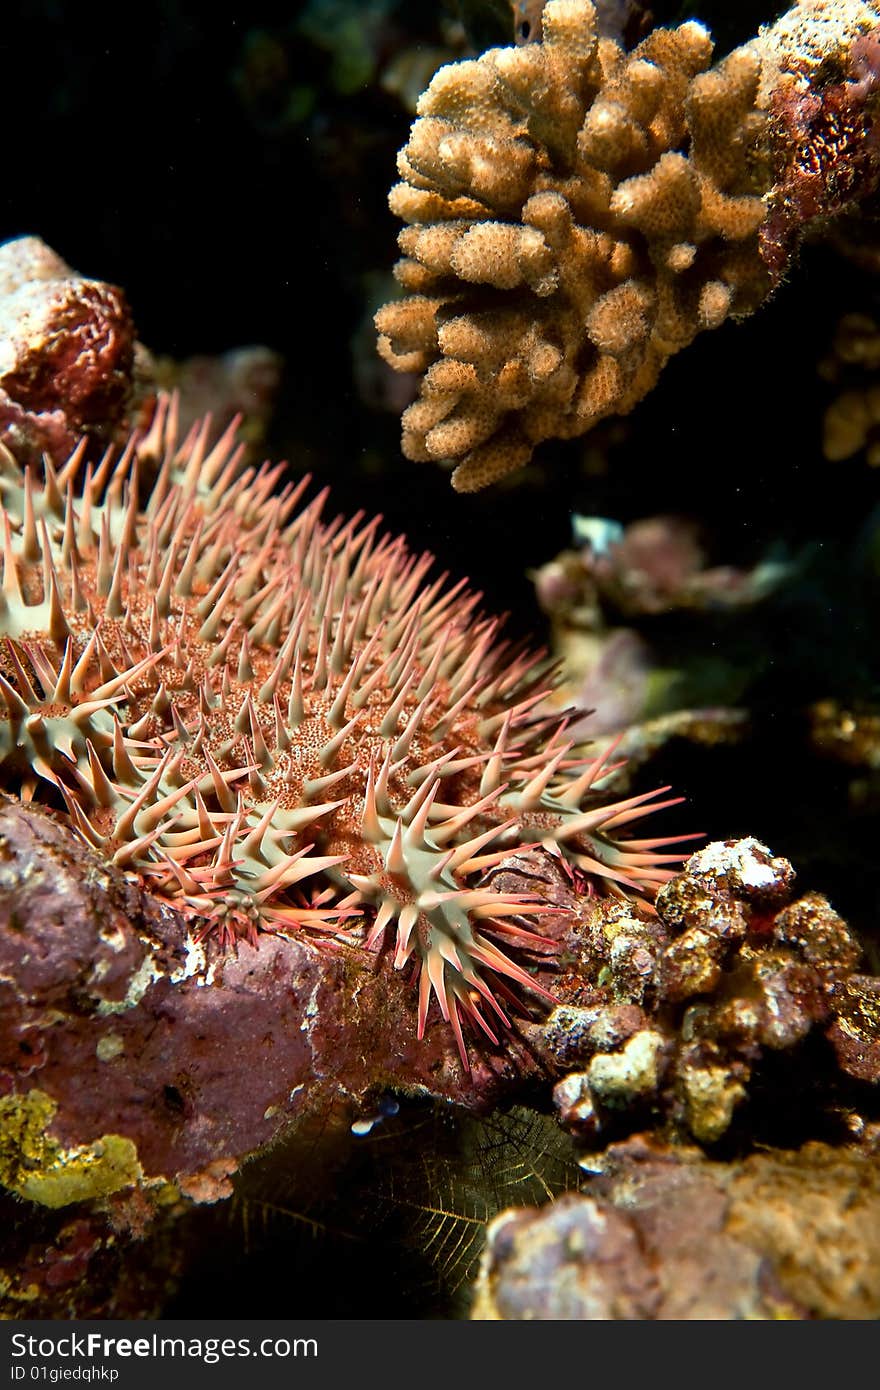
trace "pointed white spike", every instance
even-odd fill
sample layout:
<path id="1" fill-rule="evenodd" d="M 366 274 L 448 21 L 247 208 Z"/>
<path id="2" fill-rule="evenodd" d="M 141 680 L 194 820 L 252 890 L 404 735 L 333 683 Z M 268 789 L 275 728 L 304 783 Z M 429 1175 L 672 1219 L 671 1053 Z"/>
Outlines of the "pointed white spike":
<path id="1" fill-rule="evenodd" d="M 387 871 L 402 878 L 407 878 L 407 866 L 403 843 L 403 824 L 398 818 L 393 835 L 385 854 L 385 864 Z"/>

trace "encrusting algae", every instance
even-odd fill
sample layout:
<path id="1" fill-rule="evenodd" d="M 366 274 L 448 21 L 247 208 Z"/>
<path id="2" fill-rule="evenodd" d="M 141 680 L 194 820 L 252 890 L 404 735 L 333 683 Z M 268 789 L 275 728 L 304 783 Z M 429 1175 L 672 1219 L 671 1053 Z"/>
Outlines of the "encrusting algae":
<path id="1" fill-rule="evenodd" d="M 23 1096 L 0 1097 L 0 1184 L 24 1198 L 50 1208 L 103 1197 L 141 1182 L 143 1177 L 135 1146 L 130 1139 L 117 1135 L 106 1135 L 87 1145 L 66 1149 L 47 1132 L 58 1107 L 53 1099 L 36 1088 Z"/>
<path id="2" fill-rule="evenodd" d="M 284 466 L 246 467 L 231 429 L 211 448 L 206 421 L 178 447 L 175 407 L 163 398 L 149 433 L 93 467 L 80 447 L 58 472 L 47 460 L 42 479 L 4 450 L 0 475 L 3 575 L 0 603 L 0 764 L 7 789 L 54 803 L 85 842 L 190 918 L 196 934 L 216 933 L 227 946 L 262 931 L 348 937 L 363 927 L 370 949 L 395 933 L 394 964 L 419 978 L 418 1031 L 422 1037 L 433 996 L 468 1065 L 461 1016 L 494 1041 L 513 987 L 546 996 L 527 964 L 553 950 L 540 925 L 551 909 L 524 894 L 496 892 L 479 877 L 515 849 L 542 842 L 591 890 L 650 898 L 684 856 L 663 851 L 670 839 L 627 839 L 629 823 L 668 803 L 655 791 L 616 800 L 605 788 L 614 766 L 577 755 L 564 718 L 543 708 L 552 681 L 541 659 L 498 639 L 499 621 L 477 615 L 479 596 L 428 576 L 432 557 L 409 555 L 402 540 L 379 535 L 379 520 L 321 520 L 325 493 L 303 506 L 305 482 L 280 486 Z M 140 483 L 149 470 L 156 478 L 144 507 Z"/>

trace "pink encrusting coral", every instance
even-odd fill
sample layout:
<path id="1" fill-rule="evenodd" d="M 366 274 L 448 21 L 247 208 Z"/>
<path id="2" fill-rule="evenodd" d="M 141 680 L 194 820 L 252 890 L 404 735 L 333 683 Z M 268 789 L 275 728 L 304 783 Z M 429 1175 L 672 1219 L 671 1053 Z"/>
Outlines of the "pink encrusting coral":
<path id="1" fill-rule="evenodd" d="M 540 928 L 548 908 L 525 895 L 498 893 L 480 882 L 483 872 L 521 845 L 544 843 L 591 890 L 650 897 L 683 855 L 665 851 L 668 839 L 627 839 L 632 821 L 668 803 L 659 791 L 618 799 L 606 788 L 613 766 L 578 754 L 562 717 L 543 708 L 551 680 L 541 659 L 498 639 L 499 621 L 478 615 L 479 595 L 430 575 L 431 556 L 410 556 L 403 541 L 380 534 L 379 519 L 322 520 L 325 493 L 302 506 L 306 482 L 281 484 L 283 466 L 246 467 L 231 429 L 211 448 L 206 421 L 178 447 L 174 406 L 163 400 L 149 434 L 93 468 L 79 448 L 58 473 L 47 462 L 43 479 L 4 451 L 0 476 L 3 576 L 0 604 L 0 764 L 7 789 L 54 803 L 86 842 L 190 917 L 196 934 L 214 932 L 228 945 L 263 931 L 363 938 L 376 949 L 393 933 L 395 967 L 411 966 L 418 983 L 418 1033 L 422 1036 L 433 997 L 467 1061 L 461 1017 L 494 1040 L 514 989 L 546 995 L 528 966 L 553 948 Z M 145 507 L 140 500 L 141 480 L 151 470 L 156 479 Z"/>

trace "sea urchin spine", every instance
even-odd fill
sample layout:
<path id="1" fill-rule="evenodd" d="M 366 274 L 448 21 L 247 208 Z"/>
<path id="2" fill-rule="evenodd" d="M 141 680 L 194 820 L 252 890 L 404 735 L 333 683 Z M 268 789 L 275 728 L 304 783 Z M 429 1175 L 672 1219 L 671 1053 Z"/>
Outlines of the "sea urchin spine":
<path id="1" fill-rule="evenodd" d="M 600 788 L 614 768 L 576 756 L 563 717 L 546 713 L 546 671 L 539 659 L 497 640 L 498 622 L 477 614 L 479 596 L 428 575 L 433 560 L 408 554 L 402 540 L 379 535 L 379 520 L 321 520 L 325 493 L 301 507 L 306 481 L 280 486 L 284 466 L 246 467 L 232 428 L 211 448 L 206 421 L 178 447 L 175 405 L 162 399 L 149 433 L 93 467 L 80 447 L 57 473 L 48 461 L 40 479 L 4 450 L 0 464 L 3 571 L 0 613 L 0 760 L 6 786 L 28 800 L 38 794 L 56 804 L 84 840 L 226 943 L 264 931 L 333 934 L 366 918 L 368 947 L 396 933 L 394 966 L 412 963 L 419 980 L 418 1034 L 423 1035 L 432 996 L 452 1028 L 466 1066 L 462 1015 L 492 1040 L 513 987 L 547 993 L 507 949 L 548 949 L 539 929 L 545 905 L 484 886 L 479 876 L 518 846 L 543 842 L 604 890 L 650 896 L 683 855 L 657 852 L 672 841 L 617 838 L 629 823 L 664 804 L 658 791 L 611 802 Z M 147 506 L 141 507 L 139 472 L 156 472 Z"/>

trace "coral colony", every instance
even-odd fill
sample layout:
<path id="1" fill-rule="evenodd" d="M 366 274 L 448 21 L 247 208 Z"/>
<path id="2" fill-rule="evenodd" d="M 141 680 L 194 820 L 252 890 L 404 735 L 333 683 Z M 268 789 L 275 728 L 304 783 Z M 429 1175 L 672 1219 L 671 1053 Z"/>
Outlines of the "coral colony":
<path id="1" fill-rule="evenodd" d="M 213 933 L 227 946 L 257 933 L 313 931 L 328 939 L 361 928 L 374 950 L 393 934 L 395 967 L 410 965 L 418 983 L 418 1034 L 422 1037 L 433 996 L 467 1066 L 462 1018 L 493 1040 L 518 990 L 547 994 L 527 967 L 506 953 L 552 950 L 540 929 L 547 905 L 486 886 L 480 876 L 518 847 L 542 842 L 591 889 L 650 897 L 684 855 L 660 852 L 670 840 L 628 838 L 631 822 L 666 803 L 656 791 L 617 800 L 604 788 L 613 766 L 576 755 L 563 718 L 544 709 L 549 679 L 540 659 L 498 640 L 499 622 L 477 614 L 478 596 L 429 576 L 432 558 L 410 556 L 401 540 L 379 534 L 379 520 L 322 520 L 323 495 L 303 506 L 304 483 L 280 486 L 284 466 L 247 467 L 231 430 L 209 448 L 207 421 L 178 447 L 174 404 L 162 399 L 148 435 L 93 467 L 80 447 L 60 469 L 23 467 L 4 449 L 0 476 L 3 565 L 0 659 L 0 755 L 6 788 L 54 804 L 85 842 L 189 917 L 197 934 Z M 140 489 L 147 473 L 156 477 L 144 508 Z"/>
<path id="2" fill-rule="evenodd" d="M 412 460 L 454 461 L 453 485 L 462 492 L 480 489 L 526 463 L 538 441 L 581 435 L 606 416 L 628 412 L 653 388 L 666 361 L 703 331 L 753 311 L 779 282 L 806 227 L 820 225 L 872 192 L 878 180 L 878 145 L 871 127 L 880 71 L 880 10 L 855 0 L 806 0 L 712 67 L 713 40 L 697 21 L 651 32 L 631 53 L 602 32 L 596 7 L 587 0 L 551 0 L 542 10 L 541 42 L 495 50 L 439 69 L 421 100 L 389 202 L 403 222 L 396 276 L 406 297 L 383 306 L 376 317 L 381 355 L 396 369 L 421 374 L 420 395 L 403 415 L 403 451 Z"/>

